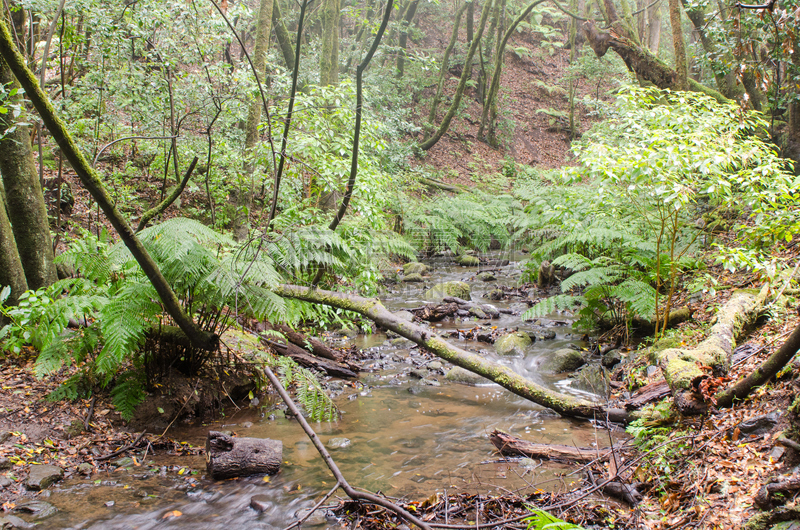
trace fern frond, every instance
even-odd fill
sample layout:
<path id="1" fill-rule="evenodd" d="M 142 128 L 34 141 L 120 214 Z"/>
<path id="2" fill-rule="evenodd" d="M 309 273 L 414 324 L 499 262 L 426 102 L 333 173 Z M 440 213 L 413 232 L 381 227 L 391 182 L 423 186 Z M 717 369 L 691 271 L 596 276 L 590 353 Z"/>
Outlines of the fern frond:
<path id="1" fill-rule="evenodd" d="M 535 318 L 543 317 L 560 310 L 575 310 L 577 306 L 585 303 L 585 298 L 581 296 L 563 294 L 545 298 L 521 314 L 522 320 L 531 320 Z"/>

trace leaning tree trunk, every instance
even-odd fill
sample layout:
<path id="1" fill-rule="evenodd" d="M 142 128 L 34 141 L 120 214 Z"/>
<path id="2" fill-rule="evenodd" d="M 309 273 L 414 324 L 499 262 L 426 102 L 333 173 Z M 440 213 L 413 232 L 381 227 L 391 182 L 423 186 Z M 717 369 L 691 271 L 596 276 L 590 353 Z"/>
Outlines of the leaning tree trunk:
<path id="1" fill-rule="evenodd" d="M 506 367 L 490 361 L 480 356 L 451 345 L 428 329 L 397 317 L 383 306 L 380 301 L 347 294 L 293 285 L 280 285 L 273 291 L 278 295 L 353 311 L 368 317 L 377 324 L 398 334 L 425 348 L 446 361 L 491 380 L 517 395 L 567 416 L 585 418 L 594 418 L 619 422 L 625 422 L 632 418 L 631 414 L 623 410 L 607 408 L 601 405 L 547 389 L 523 377 Z"/>
<path id="2" fill-rule="evenodd" d="M 535 0 L 511 23 L 498 46 L 495 56 L 495 61 L 491 83 L 483 110 L 479 132 L 479 137 L 483 138 L 485 129 L 488 125 L 489 131 L 490 145 L 495 145 L 496 142 L 490 141 L 493 139 L 495 126 L 494 122 L 495 116 L 489 121 L 491 107 L 494 105 L 499 89 L 505 50 L 508 41 L 520 23 L 529 15 L 533 8 L 548 0 Z"/>
<path id="3" fill-rule="evenodd" d="M 439 103 L 441 99 L 444 83 L 448 73 L 450 57 L 457 41 L 461 20 L 464 12 L 467 7 L 466 3 L 456 12 L 454 24 L 449 43 L 444 53 L 440 68 L 439 77 L 437 85 L 437 89 L 432 102 L 428 120 L 428 127 L 432 129 L 434 126 Z"/>
<path id="4" fill-rule="evenodd" d="M 288 71 L 292 71 L 295 69 L 294 50 L 289 33 L 283 21 L 280 9 L 280 0 L 273 0 L 272 24 L 276 37 L 278 43 Z"/>
<path id="5" fill-rule="evenodd" d="M 601 31 L 594 22 L 590 20 L 584 23 L 584 33 L 590 45 L 598 57 L 603 57 L 610 48 L 621 57 L 630 71 L 634 73 L 641 82 L 651 83 L 662 89 L 677 89 L 679 80 L 677 72 L 640 43 L 637 35 L 626 22 L 619 17 L 613 4 L 610 0 L 605 0 L 598 3 L 611 29 Z M 688 80 L 688 88 L 693 91 L 701 92 L 721 102 L 730 101 L 718 91 L 705 86 L 693 80 Z"/>
<path id="6" fill-rule="evenodd" d="M 16 125 L 11 112 L 0 115 L 0 171 L 3 180 L 9 217 L 12 227 L 19 257 L 23 266 L 28 287 L 32 289 L 37 289 L 48 286 L 57 280 L 48 216 L 43 194 L 33 157 L 27 126 Z M 0 57 L 0 84 L 19 88 L 7 63 Z M 15 97 L 12 101 L 22 105 L 21 98 Z"/>
<path id="7" fill-rule="evenodd" d="M 21 294 L 28 289 L 24 272 L 13 234 L 9 219 L 7 215 L 2 187 L 0 185 L 0 290 L 6 286 L 10 286 L 10 293 L 6 303 L 9 305 L 16 305 Z M 2 325 L 2 317 L 0 317 L 0 325 Z"/>
<path id="8" fill-rule="evenodd" d="M 492 4 L 492 0 L 486 0 L 482 13 L 477 32 L 471 44 L 465 60 L 461 78 L 451 105 L 438 129 L 434 132 L 432 136 L 426 140 L 419 146 L 422 150 L 426 151 L 432 148 L 448 130 L 451 122 L 457 111 L 460 105 L 466 85 L 471 77 L 471 73 L 472 61 L 478 46 L 480 45 L 481 40 Z"/>
<path id="9" fill-rule="evenodd" d="M 261 121 L 263 103 L 261 97 L 254 95 L 250 102 L 245 129 L 244 164 L 244 172 L 242 181 L 235 182 L 230 191 L 230 199 L 234 208 L 233 217 L 233 236 L 236 241 L 241 241 L 247 238 L 249 230 L 249 217 L 252 207 L 255 184 L 255 178 L 254 149 L 259 141 L 258 127 Z M 271 29 L 271 22 L 274 9 L 273 0 L 261 0 L 257 25 L 254 50 L 252 58 L 253 66 L 259 74 L 263 73 L 266 67 L 267 54 Z"/>
<path id="10" fill-rule="evenodd" d="M 76 145 L 59 117 L 14 44 L 6 22 L 0 16 L 0 55 L 6 62 L 22 86 L 46 126 L 74 169 L 84 186 L 101 208 L 157 292 L 165 310 L 196 347 L 205 350 L 215 350 L 219 344 L 219 337 L 215 334 L 204 331 L 186 313 L 159 268 L 116 207 L 114 202 L 105 189 L 97 173 L 90 165 Z"/>

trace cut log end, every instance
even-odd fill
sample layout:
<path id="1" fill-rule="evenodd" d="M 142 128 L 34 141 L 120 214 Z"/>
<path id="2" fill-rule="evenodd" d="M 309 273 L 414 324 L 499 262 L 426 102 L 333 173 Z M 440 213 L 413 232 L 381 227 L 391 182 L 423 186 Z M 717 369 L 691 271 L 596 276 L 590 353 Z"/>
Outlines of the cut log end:
<path id="1" fill-rule="evenodd" d="M 278 440 L 243 437 L 233 437 L 217 431 L 209 431 L 206 446 L 206 460 L 207 470 L 213 479 L 217 480 L 259 474 L 273 475 L 279 471 L 282 458 L 282 442 Z"/>

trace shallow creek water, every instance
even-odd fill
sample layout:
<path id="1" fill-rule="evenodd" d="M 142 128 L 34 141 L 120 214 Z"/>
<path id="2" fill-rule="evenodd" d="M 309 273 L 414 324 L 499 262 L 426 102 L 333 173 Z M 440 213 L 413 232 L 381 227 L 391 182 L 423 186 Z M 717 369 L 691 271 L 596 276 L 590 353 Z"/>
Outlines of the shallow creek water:
<path id="1" fill-rule="evenodd" d="M 397 497 L 420 500 L 436 492 L 498 493 L 533 488 L 556 490 L 573 480 L 567 466 L 529 460 L 503 460 L 489 443 L 488 434 L 495 428 L 538 442 L 583 446 L 608 445 L 608 434 L 594 429 L 589 423 L 563 419 L 492 384 L 470 386 L 444 381 L 444 369 L 431 371 L 429 378 L 439 381 L 438 387 L 425 384 L 409 374 L 438 361 L 410 348 L 410 343 L 391 342 L 381 333 L 355 339 L 358 347 L 374 349 L 374 360 L 365 361 L 358 385 L 343 384 L 335 400 L 343 413 L 339 422 L 313 425 L 324 444 L 341 437 L 349 440 L 349 445 L 329 450 L 351 485 Z M 40 523 L 43 528 L 140 529 L 170 527 L 209 529 L 220 527 L 282 529 L 293 521 L 297 512 L 312 506 L 335 482 L 298 424 L 279 413 L 250 408 L 214 425 L 172 427 L 171 437 L 202 445 L 208 430 L 231 430 L 240 436 L 266 437 L 283 440 L 283 465 L 280 473 L 266 481 L 260 477 L 215 482 L 205 478 L 203 457 L 148 457 L 148 465 L 125 468 L 86 480 L 68 480 L 54 487 L 48 500 L 60 511 Z M 566 377 L 545 377 L 536 368 L 549 351 L 571 344 L 583 345 L 562 320 L 544 319 L 542 323 L 557 334 L 554 340 L 534 342 L 524 358 L 499 357 L 489 344 L 455 340 L 461 347 L 487 356 L 542 384 L 589 399 L 595 398 Z M 496 273 L 497 281 L 485 283 L 474 279 L 477 269 L 435 263 L 428 286 L 439 281 L 468 280 L 472 287 L 472 300 L 522 312 L 527 306 L 518 299 L 494 303 L 483 297 L 498 284 L 514 285 L 520 273 L 512 257 L 512 263 Z M 424 286 L 403 287 L 382 298 L 391 311 L 422 306 Z M 502 315 L 490 325 L 509 328 L 532 329 L 532 325 L 512 315 Z M 248 507 L 253 495 L 264 495 L 269 509 L 260 514 Z M 303 528 L 336 527 L 322 512 Z M 436 323 L 437 329 L 469 329 L 475 321 Z M 201 470 L 195 474 L 177 473 L 182 468 Z"/>

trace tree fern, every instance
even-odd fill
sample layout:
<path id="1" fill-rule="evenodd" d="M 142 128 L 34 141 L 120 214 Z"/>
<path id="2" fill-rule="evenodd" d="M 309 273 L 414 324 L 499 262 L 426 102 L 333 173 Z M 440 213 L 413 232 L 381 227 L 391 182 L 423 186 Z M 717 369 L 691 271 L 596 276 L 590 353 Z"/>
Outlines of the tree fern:
<path id="1" fill-rule="evenodd" d="M 289 357 L 275 356 L 265 352 L 260 352 L 263 360 L 274 369 L 280 381 L 286 389 L 295 388 L 296 398 L 313 421 L 332 421 L 338 418 L 338 410 L 333 402 L 324 390 L 315 374 L 309 370 L 300 366 Z"/>
<path id="2" fill-rule="evenodd" d="M 531 320 L 535 318 L 541 318 L 558 311 L 574 311 L 587 300 L 582 296 L 578 295 L 561 294 L 546 298 L 537 303 L 521 314 L 522 320 Z"/>

